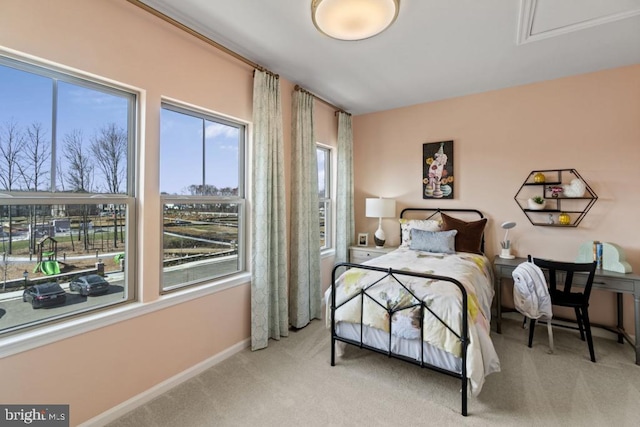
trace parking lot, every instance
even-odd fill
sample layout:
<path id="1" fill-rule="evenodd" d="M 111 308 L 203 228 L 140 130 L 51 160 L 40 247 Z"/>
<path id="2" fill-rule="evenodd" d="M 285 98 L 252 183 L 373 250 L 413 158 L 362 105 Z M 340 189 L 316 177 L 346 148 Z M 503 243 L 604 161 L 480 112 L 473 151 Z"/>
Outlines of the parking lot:
<path id="1" fill-rule="evenodd" d="M 120 272 L 113 274 L 109 274 L 105 277 L 109 282 L 109 288 L 106 294 L 93 296 L 82 296 L 75 292 L 69 292 L 69 283 L 62 283 L 61 285 L 66 292 L 66 300 L 63 305 L 59 305 L 34 309 L 30 302 L 23 302 L 22 296 L 23 290 L 8 292 L 0 295 L 0 330 L 9 329 L 16 326 L 39 321 L 43 319 L 47 319 L 71 312 L 83 311 L 84 308 L 94 308 L 101 305 L 107 305 L 125 298 L 122 275 Z"/>

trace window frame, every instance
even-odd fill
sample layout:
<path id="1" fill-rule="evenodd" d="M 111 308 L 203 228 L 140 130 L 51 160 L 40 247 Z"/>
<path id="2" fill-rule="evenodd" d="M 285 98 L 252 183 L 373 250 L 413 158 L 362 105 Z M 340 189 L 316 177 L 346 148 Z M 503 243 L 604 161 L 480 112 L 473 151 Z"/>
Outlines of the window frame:
<path id="1" fill-rule="evenodd" d="M 97 205 L 102 204 L 124 206 L 126 210 L 125 221 L 126 238 L 122 247 L 128 258 L 124 273 L 124 298 L 119 301 L 83 308 L 6 328 L 0 332 L 0 344 L 8 339 L 13 343 L 16 337 L 26 337 L 37 336 L 40 330 L 53 328 L 59 331 L 67 326 L 83 322 L 90 316 L 106 312 L 117 312 L 125 305 L 130 305 L 138 300 L 138 291 L 135 281 L 137 261 L 136 253 L 138 225 L 136 221 L 138 182 L 137 175 L 137 142 L 139 138 L 140 90 L 110 80 L 74 70 L 64 66 L 30 58 L 0 50 L 0 65 L 19 71 L 50 79 L 52 86 L 51 100 L 52 105 L 51 118 L 48 123 L 50 127 L 51 175 L 48 191 L 0 190 L 2 204 L 6 206 L 37 205 Z M 58 96 L 58 82 L 60 82 L 123 98 L 127 104 L 126 127 L 127 134 L 126 169 L 126 187 L 123 193 L 79 193 L 56 191 L 56 150 L 61 144 L 57 134 L 59 101 Z"/>
<path id="2" fill-rule="evenodd" d="M 163 295 L 210 283 L 222 283 L 230 279 L 246 275 L 247 271 L 246 256 L 248 249 L 247 229 L 248 225 L 247 200 L 247 163 L 249 123 L 212 111 L 173 99 L 163 98 L 160 107 L 161 111 L 166 110 L 186 115 L 192 117 L 237 128 L 239 137 L 238 146 L 238 196 L 230 196 L 176 195 L 162 193 L 162 188 L 159 188 L 161 209 L 161 260 L 164 260 L 164 215 L 166 206 L 172 204 L 234 204 L 238 206 L 237 270 L 220 275 L 197 279 L 182 283 L 164 286 L 164 262 L 161 262 L 159 292 Z M 162 131 L 160 137 L 160 146 L 162 143 Z M 162 156 L 162 147 L 158 154 Z M 206 135 L 202 134 L 203 140 L 206 139 Z M 163 171 L 159 170 L 160 177 Z"/>
<path id="3" fill-rule="evenodd" d="M 324 245 L 320 247 L 321 252 L 329 251 L 333 249 L 333 201 L 332 197 L 333 193 L 332 188 L 332 165 L 333 161 L 332 157 L 333 151 L 332 147 L 318 142 L 316 145 L 316 149 L 325 153 L 324 173 L 325 197 L 323 198 L 319 197 L 319 202 L 325 204 L 325 241 Z M 320 184 L 320 172 L 318 169 L 318 181 Z"/>

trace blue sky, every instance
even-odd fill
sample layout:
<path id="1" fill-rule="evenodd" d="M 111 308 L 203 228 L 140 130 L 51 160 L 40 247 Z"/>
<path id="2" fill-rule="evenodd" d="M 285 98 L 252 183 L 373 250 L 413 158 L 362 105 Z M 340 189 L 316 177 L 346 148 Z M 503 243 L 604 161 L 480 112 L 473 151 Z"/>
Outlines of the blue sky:
<path id="1" fill-rule="evenodd" d="M 83 136 L 82 145 L 88 150 L 92 139 L 107 124 L 113 123 L 126 130 L 127 126 L 127 98 L 64 82 L 58 81 L 57 135 L 56 156 L 62 163 L 63 170 L 67 169 L 63 154 L 64 136 L 74 130 L 79 130 Z M 29 126 L 35 123 L 41 124 L 45 139 L 50 145 L 53 138 L 52 132 L 53 92 L 53 79 L 0 65 L 0 135 L 4 136 L 7 125 L 11 123 L 17 125 L 24 133 Z M 94 185 L 104 186 L 104 182 L 97 167 L 95 170 Z M 45 170 L 50 171 L 52 166 L 48 164 Z M 58 189 L 63 188 L 58 184 Z"/>
<path id="2" fill-rule="evenodd" d="M 221 188 L 229 187 L 237 189 L 239 180 L 238 170 L 239 158 L 239 133 L 237 128 L 195 117 L 169 110 L 163 109 L 161 117 L 161 141 L 160 166 L 161 174 L 160 185 L 161 191 L 171 194 L 188 194 L 186 189 L 189 185 L 201 183 L 203 179 L 203 167 L 205 171 L 204 183 Z"/>
<path id="3" fill-rule="evenodd" d="M 173 194 L 187 194 L 186 189 L 189 185 L 202 183 L 203 162 L 206 168 L 206 183 L 221 188 L 238 186 L 238 132 L 236 128 L 207 121 L 204 132 L 206 148 L 203 153 L 202 139 L 203 129 L 202 120 L 164 109 L 161 118 L 161 191 Z M 89 147 L 91 140 L 101 128 L 113 122 L 122 129 L 127 129 L 127 98 L 122 96 L 89 88 L 66 82 L 58 81 L 58 85 L 57 156 L 64 165 L 65 161 L 61 154 L 65 135 L 74 130 L 82 131 L 84 146 Z M 4 135 L 5 125 L 14 123 L 24 130 L 33 123 L 41 123 L 48 142 L 51 142 L 53 101 L 53 79 L 0 65 L 0 135 Z M 99 185 L 104 182 L 96 166 L 94 184 Z"/>

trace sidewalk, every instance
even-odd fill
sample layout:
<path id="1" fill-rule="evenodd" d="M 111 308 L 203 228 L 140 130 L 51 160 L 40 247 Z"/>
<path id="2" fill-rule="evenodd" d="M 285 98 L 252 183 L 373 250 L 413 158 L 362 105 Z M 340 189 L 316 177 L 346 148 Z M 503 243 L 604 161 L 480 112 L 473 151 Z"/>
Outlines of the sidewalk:
<path id="1" fill-rule="evenodd" d="M 97 259 L 106 259 L 123 253 L 125 251 L 119 251 L 115 252 L 98 254 L 97 258 L 95 254 L 80 255 L 74 256 L 68 256 L 63 259 L 58 259 L 58 261 L 65 262 L 65 260 L 84 259 L 96 258 Z M 37 260 L 34 260 L 32 256 L 31 258 L 23 256 L 16 256 L 6 255 L 6 262 L 26 263 L 30 263 L 37 262 Z M 1 260 L 0 258 L 0 262 L 4 262 Z"/>

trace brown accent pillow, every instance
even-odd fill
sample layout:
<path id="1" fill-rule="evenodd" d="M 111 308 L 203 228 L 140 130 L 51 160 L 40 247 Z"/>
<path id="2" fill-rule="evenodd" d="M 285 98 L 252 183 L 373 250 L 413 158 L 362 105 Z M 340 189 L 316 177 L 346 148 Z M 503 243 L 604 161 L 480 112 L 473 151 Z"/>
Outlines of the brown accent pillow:
<path id="1" fill-rule="evenodd" d="M 458 232 L 455 237 L 455 247 L 456 251 L 482 254 L 481 247 L 483 232 L 487 221 L 487 217 L 477 221 L 468 222 L 455 218 L 449 216 L 441 212 L 441 217 L 443 221 L 442 229 L 443 231 L 452 230 L 457 230 Z"/>

